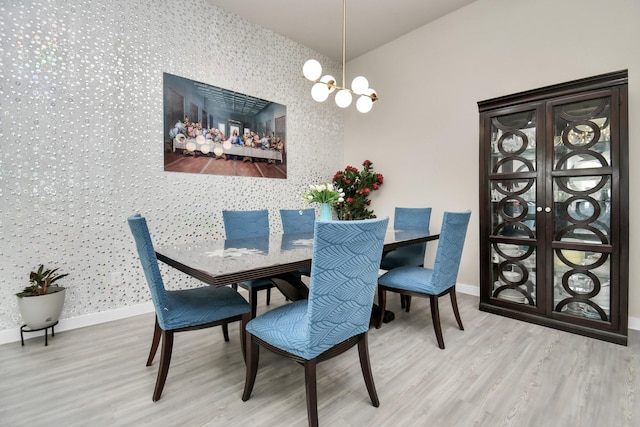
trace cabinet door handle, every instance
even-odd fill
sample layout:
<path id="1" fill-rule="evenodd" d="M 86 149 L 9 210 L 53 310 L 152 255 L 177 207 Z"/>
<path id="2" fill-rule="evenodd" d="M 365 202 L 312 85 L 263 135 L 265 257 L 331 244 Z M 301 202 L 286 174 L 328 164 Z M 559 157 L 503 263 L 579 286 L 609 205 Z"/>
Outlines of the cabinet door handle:
<path id="1" fill-rule="evenodd" d="M 551 208 L 549 207 L 545 207 L 545 212 L 549 213 L 550 211 L 551 213 Z"/>
<path id="2" fill-rule="evenodd" d="M 538 206 L 536 209 L 537 212 L 542 212 L 542 207 Z"/>

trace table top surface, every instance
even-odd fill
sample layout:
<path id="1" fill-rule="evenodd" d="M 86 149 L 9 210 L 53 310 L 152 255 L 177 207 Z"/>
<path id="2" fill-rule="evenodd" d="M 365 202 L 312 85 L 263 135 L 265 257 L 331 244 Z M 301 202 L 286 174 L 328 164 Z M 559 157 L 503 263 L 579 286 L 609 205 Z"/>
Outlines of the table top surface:
<path id="1" fill-rule="evenodd" d="M 175 268 L 212 285 L 223 285 L 240 281 L 274 276 L 278 274 L 287 273 L 306 268 L 310 268 L 313 251 L 313 233 L 307 234 L 275 234 L 245 239 L 226 240 L 222 239 L 201 241 L 157 248 L 156 253 L 159 260 Z M 439 235 L 410 230 L 389 230 L 385 236 L 385 252 L 404 246 L 438 239 Z"/>

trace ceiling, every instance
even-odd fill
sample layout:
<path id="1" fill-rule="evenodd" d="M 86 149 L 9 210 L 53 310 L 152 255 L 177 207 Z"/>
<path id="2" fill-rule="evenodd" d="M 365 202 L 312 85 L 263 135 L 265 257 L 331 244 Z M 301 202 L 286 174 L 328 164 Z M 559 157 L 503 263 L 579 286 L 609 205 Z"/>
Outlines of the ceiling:
<path id="1" fill-rule="evenodd" d="M 283 36 L 338 61 L 342 61 L 342 37 L 343 19 L 342 14 L 343 4 L 341 0 L 209 0 L 212 4 Z M 346 61 L 358 57 L 407 33 L 469 4 L 476 0 L 347 0 L 346 9 Z"/>

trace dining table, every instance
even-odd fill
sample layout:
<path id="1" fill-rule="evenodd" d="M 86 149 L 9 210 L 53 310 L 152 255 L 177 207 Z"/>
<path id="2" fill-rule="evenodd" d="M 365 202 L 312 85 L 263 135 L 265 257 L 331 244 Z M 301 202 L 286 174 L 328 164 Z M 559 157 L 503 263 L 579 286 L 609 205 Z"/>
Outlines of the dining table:
<path id="1" fill-rule="evenodd" d="M 156 248 L 157 259 L 162 262 L 186 274 L 212 286 L 224 286 L 244 281 L 265 278 L 270 278 L 278 289 L 291 301 L 307 298 L 309 289 L 301 278 L 300 270 L 310 270 L 312 262 L 313 248 L 313 233 L 294 234 L 286 233 L 240 239 L 206 239 Z M 440 234 L 430 234 L 414 230 L 388 230 L 384 240 L 383 255 L 397 248 L 438 239 Z"/>

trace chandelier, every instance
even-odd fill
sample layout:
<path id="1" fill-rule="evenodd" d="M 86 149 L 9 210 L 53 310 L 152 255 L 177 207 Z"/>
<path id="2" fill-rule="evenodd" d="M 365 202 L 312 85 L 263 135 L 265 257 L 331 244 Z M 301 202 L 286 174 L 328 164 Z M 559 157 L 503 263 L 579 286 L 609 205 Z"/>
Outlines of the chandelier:
<path id="1" fill-rule="evenodd" d="M 351 88 L 347 88 L 345 84 L 346 30 L 346 0 L 343 0 L 343 33 L 342 56 L 342 86 L 337 85 L 336 78 L 328 74 L 321 77 L 322 73 L 322 66 L 317 60 L 313 59 L 307 60 L 303 67 L 303 76 L 314 83 L 311 90 L 311 94 L 313 99 L 318 102 L 323 102 L 327 100 L 330 94 L 337 90 L 335 97 L 335 101 L 338 107 L 345 108 L 352 104 L 353 95 L 357 96 L 356 108 L 362 113 L 366 113 L 370 111 L 374 101 L 378 100 L 377 95 L 373 89 L 369 88 L 369 82 L 365 77 L 359 76 L 353 79 Z"/>

